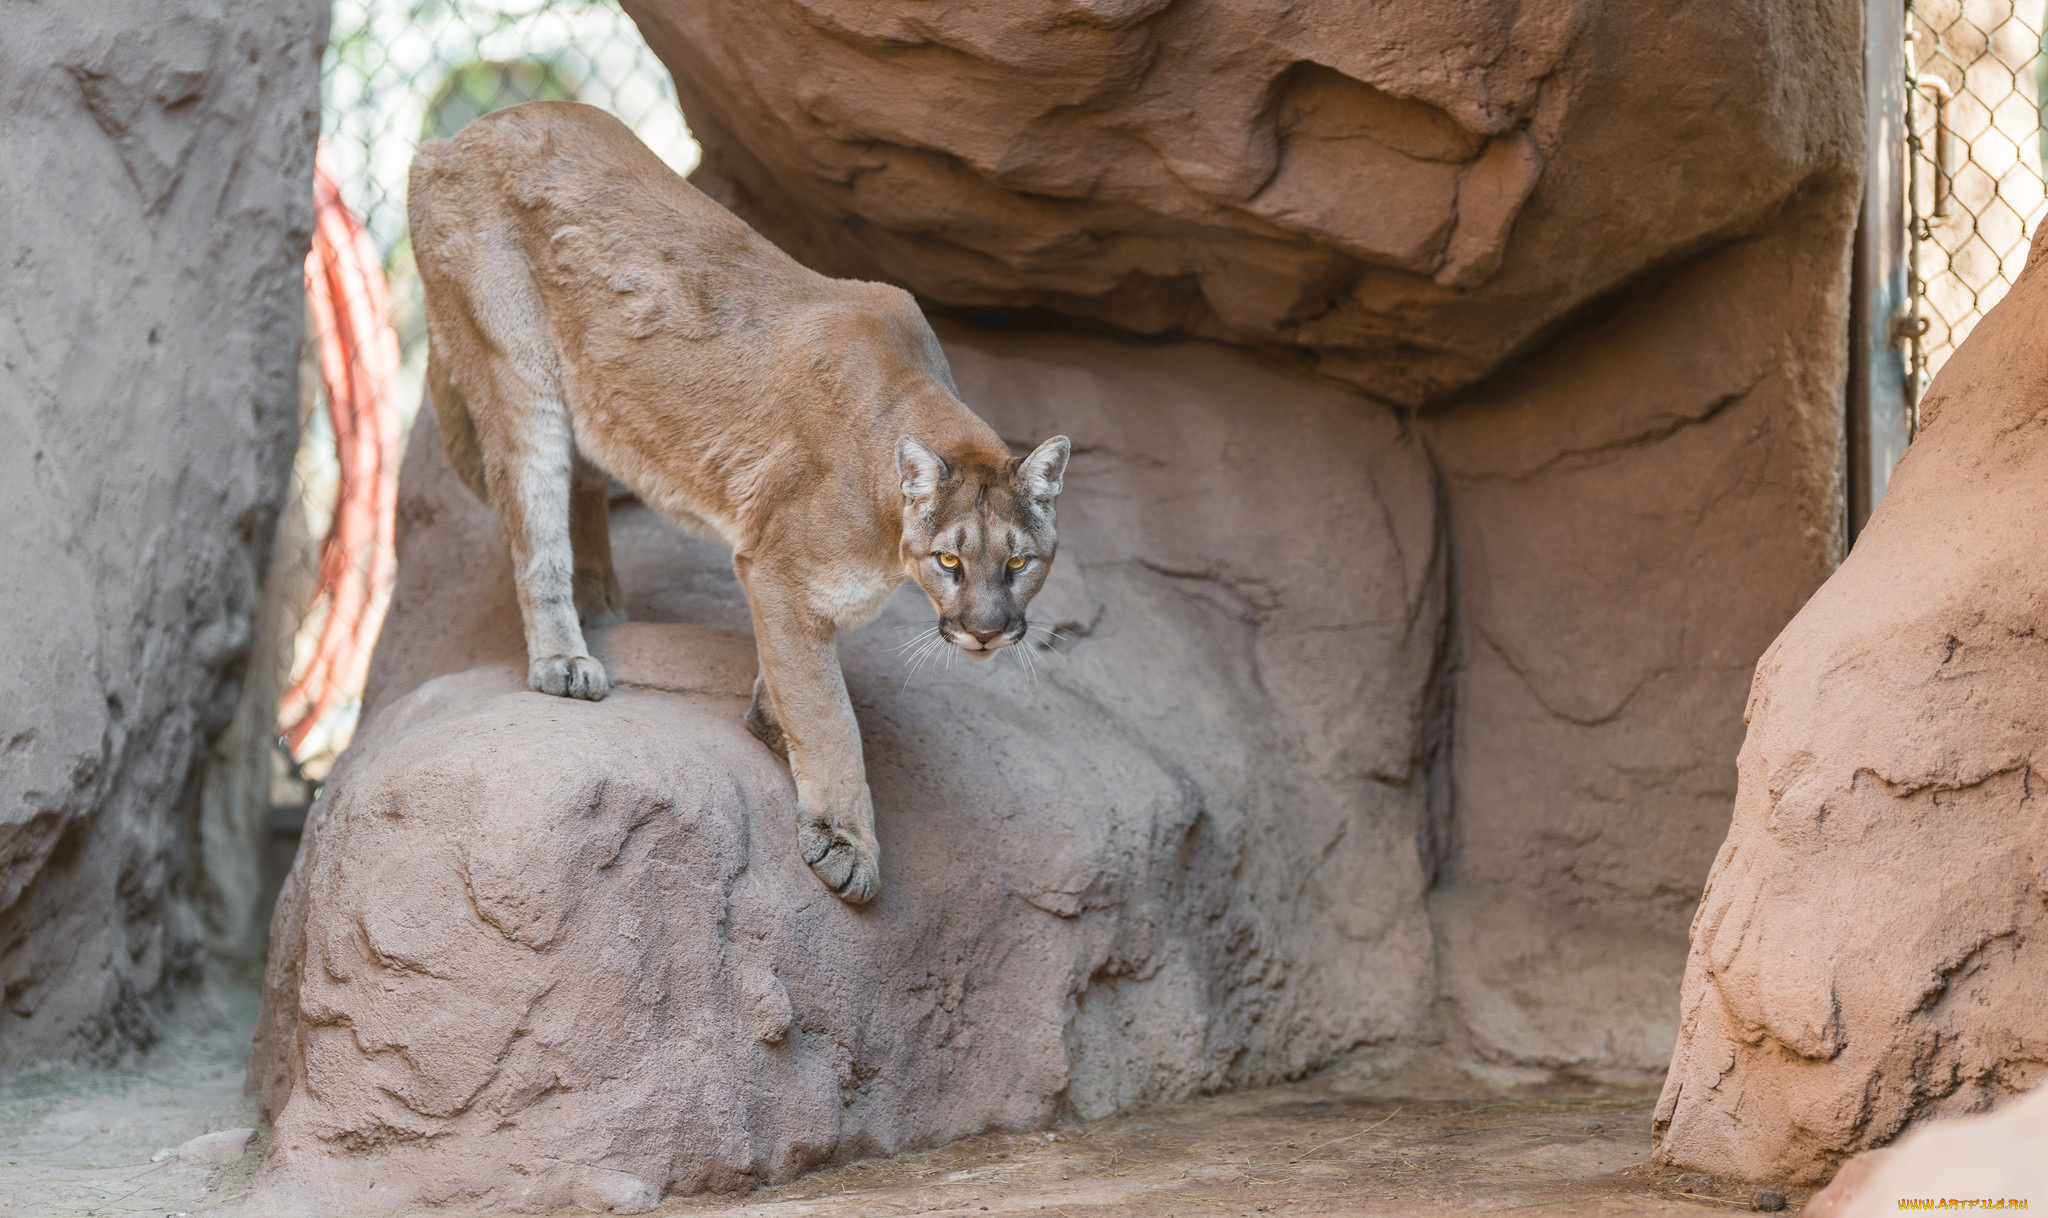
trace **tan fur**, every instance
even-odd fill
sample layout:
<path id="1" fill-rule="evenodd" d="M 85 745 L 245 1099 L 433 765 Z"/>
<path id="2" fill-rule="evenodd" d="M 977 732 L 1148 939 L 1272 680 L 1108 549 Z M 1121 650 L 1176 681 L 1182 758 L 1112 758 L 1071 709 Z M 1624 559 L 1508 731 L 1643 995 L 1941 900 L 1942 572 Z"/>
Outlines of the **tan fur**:
<path id="1" fill-rule="evenodd" d="M 1023 611 L 1054 557 L 1053 509 L 1070 445 L 1058 436 L 1021 461 L 960 402 L 938 343 L 910 296 L 886 285 L 829 279 L 805 269 L 667 169 L 617 121 L 586 105 L 532 102 L 479 119 L 454 138 L 424 145 L 412 168 L 409 211 L 427 307 L 430 392 L 450 462 L 496 510 L 513 560 L 534 689 L 557 695 L 602 699 L 606 678 L 581 629 L 622 615 L 605 529 L 611 476 L 668 519 L 726 540 L 751 604 L 761 668 L 748 726 L 788 758 L 799 796 L 799 848 L 822 879 L 845 898 L 862 903 L 878 890 L 879 862 L 859 735 L 834 652 L 835 631 L 867 622 L 906 575 L 932 598 L 941 636 L 980 659 L 1024 637 Z"/>

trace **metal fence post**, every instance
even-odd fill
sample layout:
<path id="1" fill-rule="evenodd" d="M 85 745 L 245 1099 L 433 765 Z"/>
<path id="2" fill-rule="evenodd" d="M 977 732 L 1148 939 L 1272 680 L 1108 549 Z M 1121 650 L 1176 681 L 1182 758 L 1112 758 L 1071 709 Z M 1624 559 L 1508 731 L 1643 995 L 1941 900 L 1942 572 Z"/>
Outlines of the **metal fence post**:
<path id="1" fill-rule="evenodd" d="M 1845 406 L 1846 476 L 1845 480 L 1846 540 L 1851 546 L 1882 497 L 1892 469 L 1907 446 L 1912 393 L 1900 345 L 1912 298 L 1909 271 L 1910 246 L 1905 219 L 1907 122 L 1904 0 L 1865 0 L 1866 181 L 1852 260 L 1850 359 Z"/>

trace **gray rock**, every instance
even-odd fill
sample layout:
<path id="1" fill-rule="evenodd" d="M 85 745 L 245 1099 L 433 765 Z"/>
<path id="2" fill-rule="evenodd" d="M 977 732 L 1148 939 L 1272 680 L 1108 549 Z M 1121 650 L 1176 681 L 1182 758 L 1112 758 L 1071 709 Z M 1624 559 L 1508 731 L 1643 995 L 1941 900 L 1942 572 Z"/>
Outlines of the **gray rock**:
<path id="1" fill-rule="evenodd" d="M 296 431 L 296 358 L 303 327 L 301 264 L 311 222 L 310 179 L 324 6 L 312 0 L 116 0 L 79 6 L 4 1 L 0 10 L 0 263 L 0 609 L 0 994 L 0 1060 L 54 1054 L 105 1055 L 149 1038 L 157 994 L 196 962 L 200 931 L 190 898 L 196 763 L 230 718 L 252 639 L 252 615 Z"/>

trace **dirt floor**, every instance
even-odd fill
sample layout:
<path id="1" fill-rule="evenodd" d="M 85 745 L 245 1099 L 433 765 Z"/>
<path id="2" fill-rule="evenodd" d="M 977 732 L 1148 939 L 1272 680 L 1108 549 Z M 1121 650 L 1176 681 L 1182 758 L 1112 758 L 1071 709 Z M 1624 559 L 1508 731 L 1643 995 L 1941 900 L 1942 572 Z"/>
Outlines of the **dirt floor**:
<path id="1" fill-rule="evenodd" d="M 982 1136 L 941 1149 L 835 1168 L 741 1198 L 674 1199 L 659 1212 L 696 1218 L 878 1218 L 885 1215 L 1030 1215 L 1034 1218 L 1253 1218 L 1260 1215 L 1609 1215 L 1750 1210 L 1754 1190 L 1647 1165 L 1653 1092 L 1643 1082 L 1596 1084 L 1466 1072 L 1434 1057 L 1362 1057 L 1305 1082 L 1027 1134 Z M 254 996 L 218 993 L 188 1003 L 162 1045 L 125 1067 L 101 1071 L 56 1067 L 0 1078 L 0 1218 L 251 1213 L 241 1202 L 262 1149 L 262 1132 L 240 1163 L 208 1167 L 152 1157 L 201 1133 L 258 1124 L 240 1085 Z"/>
<path id="2" fill-rule="evenodd" d="M 246 1057 L 257 1006 L 254 990 L 216 990 L 185 1000 L 160 1044 L 127 1064 L 106 1070 L 52 1065 L 24 1072 L 0 1070 L 0 1218 L 27 1218 L 232 1212 L 259 1160 L 253 1150 L 238 1164 L 208 1167 L 151 1157 L 203 1133 L 258 1125 L 254 1104 L 241 1093 Z"/>

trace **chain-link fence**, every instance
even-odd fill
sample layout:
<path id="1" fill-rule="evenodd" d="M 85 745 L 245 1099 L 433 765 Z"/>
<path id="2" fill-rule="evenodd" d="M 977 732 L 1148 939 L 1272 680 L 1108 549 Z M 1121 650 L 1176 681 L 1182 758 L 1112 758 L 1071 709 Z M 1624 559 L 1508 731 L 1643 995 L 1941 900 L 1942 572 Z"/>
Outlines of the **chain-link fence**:
<path id="1" fill-rule="evenodd" d="M 1914 314 L 1905 321 L 1914 399 L 1986 312 L 2005 295 L 2024 265 L 2030 236 L 2048 204 L 2041 105 L 2048 68 L 2042 41 L 2044 0 L 1907 0 L 1908 144 L 1908 212 L 1911 231 Z"/>
<path id="2" fill-rule="evenodd" d="M 309 776 L 320 777 L 353 733 L 368 659 L 389 593 L 397 460 L 421 398 L 425 353 L 424 317 L 404 216 L 407 171 L 420 141 L 453 134 L 475 117 L 506 105 L 537 99 L 578 100 L 611 110 L 679 173 L 693 169 L 698 155 L 676 102 L 671 78 L 614 0 L 337 0 L 323 72 L 323 109 L 316 240 L 308 265 L 309 325 L 304 437 L 293 474 L 297 516 L 286 521 L 279 562 L 301 568 L 300 584 L 313 588 L 296 628 L 279 726 L 288 751 Z"/>

